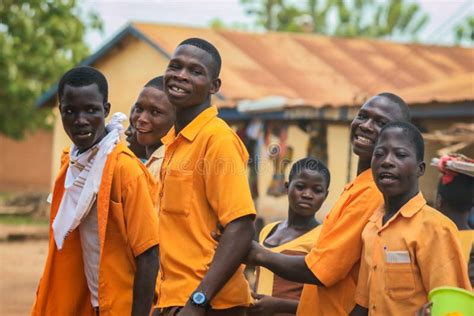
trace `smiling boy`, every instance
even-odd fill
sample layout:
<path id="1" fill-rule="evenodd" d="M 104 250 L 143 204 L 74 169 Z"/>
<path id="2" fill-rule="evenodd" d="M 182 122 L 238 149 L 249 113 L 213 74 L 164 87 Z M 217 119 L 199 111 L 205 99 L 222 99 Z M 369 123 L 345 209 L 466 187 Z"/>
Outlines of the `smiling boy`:
<path id="1" fill-rule="evenodd" d="M 382 196 L 375 186 L 370 168 L 370 163 L 374 147 L 382 127 L 389 122 L 410 119 L 408 107 L 400 97 L 390 93 L 381 93 L 369 99 L 361 108 L 351 124 L 351 142 L 353 146 L 353 152 L 359 157 L 357 175 L 353 182 L 346 185 L 343 192 L 327 216 L 322 226 L 320 236 L 316 244 L 306 256 L 289 256 L 271 252 L 254 243 L 246 260 L 250 263 L 263 266 L 286 279 L 298 282 L 305 283 L 298 308 L 297 315 L 311 316 L 318 315 L 332 316 L 347 315 L 353 308 L 355 304 L 354 295 L 362 246 L 361 233 L 371 215 L 383 202 Z"/>
<path id="2" fill-rule="evenodd" d="M 432 289 L 442 286 L 451 286 L 471 290 L 466 266 L 458 239 L 457 227 L 448 218 L 438 211 L 428 206 L 419 189 L 419 179 L 425 172 L 423 138 L 415 126 L 405 122 L 394 122 L 386 125 L 382 130 L 374 151 L 371 165 L 374 179 L 384 198 L 384 205 L 372 215 L 362 234 L 363 248 L 356 298 L 357 306 L 350 315 L 414 315 L 428 300 L 428 294 Z"/>
<path id="3" fill-rule="evenodd" d="M 201 39 L 194 38 L 183 41 L 176 49 L 165 72 L 165 94 L 176 110 L 176 124 L 163 139 L 166 150 L 161 170 L 160 211 L 160 254 L 161 270 L 159 306 L 163 315 L 191 316 L 196 315 L 223 315 L 236 316 L 245 315 L 247 306 L 252 302 L 249 286 L 244 277 L 241 263 L 248 249 L 254 233 L 253 221 L 255 213 L 246 174 L 248 154 L 242 142 L 227 124 L 217 117 L 217 108 L 211 105 L 211 95 L 217 93 L 221 85 L 219 78 L 221 59 L 217 49 L 210 43 Z M 224 229 L 220 241 L 216 242 L 211 235 L 220 224 Z"/>
<path id="4" fill-rule="evenodd" d="M 158 265 L 157 249 L 158 239 L 158 220 L 154 204 L 154 182 L 146 169 L 120 139 L 121 124 L 113 119 L 106 127 L 105 120 L 110 110 L 107 81 L 103 74 L 91 67 L 79 67 L 66 72 L 60 80 L 58 89 L 59 109 L 64 129 L 73 143 L 70 151 L 65 151 L 61 160 L 61 168 L 54 187 L 50 219 L 51 223 L 49 249 L 45 267 L 31 315 L 149 315 L 154 295 L 154 289 Z"/>
<path id="5" fill-rule="evenodd" d="M 134 106 L 134 114 L 132 117 L 132 123 L 135 127 L 137 140 L 141 145 L 145 146 L 148 159 L 145 164 L 152 175 L 159 181 L 159 174 L 164 156 L 165 147 L 160 139 L 164 137 L 173 125 L 175 118 L 175 110 L 168 100 L 164 92 L 163 76 L 159 76 L 149 81 L 144 87 L 138 97 Z"/>

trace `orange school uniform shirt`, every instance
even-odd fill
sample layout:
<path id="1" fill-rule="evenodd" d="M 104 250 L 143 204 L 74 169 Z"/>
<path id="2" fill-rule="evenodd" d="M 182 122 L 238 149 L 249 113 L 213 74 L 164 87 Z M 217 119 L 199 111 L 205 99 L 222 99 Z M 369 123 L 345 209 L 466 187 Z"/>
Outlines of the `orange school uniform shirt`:
<path id="1" fill-rule="evenodd" d="M 134 275 L 136 269 L 135 258 L 151 247 L 158 245 L 158 219 L 154 205 L 156 186 L 147 170 L 124 144 L 119 143 L 109 155 L 104 168 L 103 175 L 97 198 L 98 226 L 100 245 L 99 288 L 98 288 L 100 312 L 101 316 L 114 315 L 131 315 Z M 52 228 L 50 226 L 49 248 L 44 271 L 38 287 L 36 299 L 32 311 L 32 315 L 59 315 L 96 316 L 91 304 L 90 296 L 84 271 L 79 229 L 72 231 L 66 238 L 62 249 L 58 251 L 53 236 Z M 61 168 L 55 183 L 51 208 L 50 223 L 52 223 L 58 211 L 64 191 L 64 181 L 69 162 L 69 152 L 64 152 L 61 161 Z"/>
<path id="2" fill-rule="evenodd" d="M 160 210 L 159 214 L 160 228 L 160 272 L 161 270 L 159 307 L 184 306 L 207 272 L 214 256 L 217 243 L 211 236 L 211 232 L 217 231 L 217 223 L 225 226 L 235 219 L 249 215 L 255 216 L 255 212 L 246 174 L 248 154 L 242 142 L 226 123 L 217 117 L 217 108 L 212 106 L 202 112 L 176 136 L 173 128 L 162 140 L 166 147 L 165 155 L 161 170 Z M 224 309 L 236 306 L 248 306 L 251 302 L 250 290 L 241 266 L 229 280 L 211 302 L 213 309 Z"/>
<path id="3" fill-rule="evenodd" d="M 454 223 L 438 211 L 428 206 L 420 192 L 406 204 L 388 221 L 383 226 L 382 221 L 384 213 L 383 207 L 376 211 L 365 228 L 362 236 L 364 245 L 356 297 L 356 303 L 369 309 L 369 315 L 414 315 L 428 300 L 428 293 L 433 289 L 440 286 L 452 286 L 471 290 L 466 267 L 458 237 L 458 231 Z"/>
<path id="4" fill-rule="evenodd" d="M 327 216 L 322 226 L 320 236 L 315 246 L 305 258 L 307 266 L 326 287 L 305 284 L 298 307 L 297 316 L 328 316 L 347 315 L 355 305 L 355 294 L 362 243 L 361 234 L 370 217 L 379 206 L 383 204 L 383 198 L 373 180 L 371 169 L 368 169 L 357 176 L 354 181 L 346 185 L 343 192 Z"/>

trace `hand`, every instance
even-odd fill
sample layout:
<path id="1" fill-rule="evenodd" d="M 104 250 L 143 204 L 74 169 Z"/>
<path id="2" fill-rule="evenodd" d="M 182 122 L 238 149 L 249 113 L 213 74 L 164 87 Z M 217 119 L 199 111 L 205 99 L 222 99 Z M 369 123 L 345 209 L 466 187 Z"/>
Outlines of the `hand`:
<path id="1" fill-rule="evenodd" d="M 224 227 L 218 222 L 216 226 L 216 230 L 211 232 L 211 237 L 217 242 L 219 242 L 222 234 L 224 231 Z"/>
<path id="2" fill-rule="evenodd" d="M 196 306 L 191 303 L 188 301 L 184 307 L 178 312 L 177 316 L 205 316 L 206 314 L 206 309 L 201 307 Z"/>
<path id="3" fill-rule="evenodd" d="M 429 302 L 425 304 L 421 309 L 417 311 L 416 316 L 430 316 L 431 314 L 432 302 Z"/>
<path id="4" fill-rule="evenodd" d="M 253 305 L 249 307 L 249 315 L 269 316 L 273 316 L 276 311 L 276 305 L 275 298 L 269 296 L 252 293 L 252 297 L 255 299 L 255 303 Z"/>
<path id="5" fill-rule="evenodd" d="M 265 251 L 265 247 L 264 249 L 258 242 L 252 240 L 250 248 L 245 259 L 244 258 L 244 263 L 248 265 L 259 266 L 260 259 L 261 255 L 261 253 Z"/>

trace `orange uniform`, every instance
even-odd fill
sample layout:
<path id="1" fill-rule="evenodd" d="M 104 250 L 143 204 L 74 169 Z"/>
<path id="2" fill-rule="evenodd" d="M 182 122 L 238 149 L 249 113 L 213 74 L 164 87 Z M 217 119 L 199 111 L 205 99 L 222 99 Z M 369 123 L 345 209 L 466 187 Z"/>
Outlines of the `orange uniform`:
<path id="1" fill-rule="evenodd" d="M 298 308 L 297 315 L 307 316 L 324 315 L 332 316 L 347 315 L 355 305 L 355 293 L 362 246 L 361 234 L 370 217 L 378 207 L 383 204 L 383 198 L 373 180 L 371 169 L 367 169 L 355 178 L 353 182 L 345 186 L 344 191 L 327 216 L 323 224 L 319 239 L 314 247 L 305 259 L 307 265 L 315 275 L 326 287 L 317 287 L 313 285 L 305 285 L 303 291 Z"/>
<path id="2" fill-rule="evenodd" d="M 407 203 L 388 221 L 383 226 L 382 221 L 384 213 L 383 207 L 376 211 L 365 228 L 362 236 L 364 245 L 356 297 L 356 303 L 369 309 L 369 315 L 414 315 L 428 300 L 429 291 L 440 286 L 452 286 L 471 290 L 466 265 L 459 242 L 457 229 L 453 222 L 436 210 L 428 206 L 420 192 Z"/>
<path id="3" fill-rule="evenodd" d="M 130 315 L 132 306 L 134 275 L 136 269 L 135 258 L 148 249 L 158 244 L 158 220 L 154 204 L 156 189 L 155 183 L 145 168 L 124 144 L 119 143 L 109 155 L 104 168 L 101 184 L 97 197 L 98 226 L 100 246 L 99 287 L 98 291 L 101 316 L 112 315 Z M 50 227 L 49 249 L 45 268 L 37 292 L 36 300 L 31 315 L 97 315 L 91 306 L 90 296 L 84 270 L 79 229 L 72 231 L 66 238 L 62 249 L 58 251 Z M 50 222 L 52 223 L 58 211 L 64 191 L 64 181 L 69 162 L 69 153 L 65 151 L 61 160 L 61 168 L 55 183 L 51 208 Z"/>
<path id="4" fill-rule="evenodd" d="M 211 236 L 211 232 L 216 231 L 218 222 L 224 227 L 235 219 L 255 213 L 246 175 L 246 168 L 248 154 L 242 142 L 226 123 L 217 117 L 217 107 L 210 107 L 202 112 L 176 136 L 173 128 L 162 140 L 166 147 L 165 155 L 161 171 L 160 198 L 160 269 L 161 273 L 159 307 L 184 306 L 207 272 L 214 256 L 217 243 Z M 241 266 L 211 302 L 212 309 L 225 309 L 236 306 L 248 306 L 251 302 L 250 290 Z"/>

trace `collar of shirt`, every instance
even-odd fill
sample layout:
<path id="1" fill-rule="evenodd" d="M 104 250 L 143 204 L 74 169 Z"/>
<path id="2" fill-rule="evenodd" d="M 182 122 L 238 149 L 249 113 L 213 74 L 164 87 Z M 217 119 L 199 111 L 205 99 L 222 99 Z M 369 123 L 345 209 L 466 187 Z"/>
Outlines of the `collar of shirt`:
<path id="1" fill-rule="evenodd" d="M 346 191 L 350 189 L 355 183 L 359 183 L 362 185 L 369 182 L 374 182 L 373 179 L 371 168 L 369 168 L 361 173 L 351 182 L 345 185 L 344 190 Z"/>
<path id="2" fill-rule="evenodd" d="M 211 106 L 203 111 L 186 126 L 180 132 L 177 136 L 181 135 L 189 141 L 192 142 L 201 129 L 213 118 L 217 116 L 218 112 L 217 107 Z M 170 130 L 162 139 L 163 144 L 167 145 L 173 142 L 176 138 L 175 133 L 175 129 L 173 126 Z"/>
<path id="3" fill-rule="evenodd" d="M 384 204 L 376 211 L 374 213 L 369 219 L 370 222 L 376 223 L 380 224 L 380 228 L 386 227 L 399 216 L 402 216 L 406 218 L 411 218 L 417 213 L 426 205 L 426 202 L 420 190 L 420 192 L 411 199 L 404 205 L 402 207 L 393 217 L 382 226 L 381 220 L 384 214 Z"/>
<path id="4" fill-rule="evenodd" d="M 152 153 L 152 154 L 147 161 L 146 160 L 145 166 L 148 167 L 155 161 L 164 158 L 165 146 L 166 145 L 162 145 Z"/>

